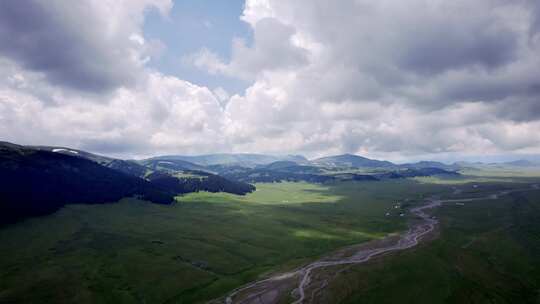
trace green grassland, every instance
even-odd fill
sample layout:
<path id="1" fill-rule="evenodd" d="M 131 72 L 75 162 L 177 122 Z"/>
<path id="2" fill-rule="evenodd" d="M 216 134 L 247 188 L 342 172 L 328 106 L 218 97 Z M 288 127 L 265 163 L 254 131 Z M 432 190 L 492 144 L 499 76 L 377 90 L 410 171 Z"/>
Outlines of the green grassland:
<path id="1" fill-rule="evenodd" d="M 526 167 L 504 166 L 496 166 L 492 167 L 486 166 L 476 166 L 478 167 L 473 167 L 462 169 L 461 173 L 468 176 L 487 177 L 495 178 L 497 177 L 501 178 L 522 177 L 536 177 L 540 176 L 540 167 Z"/>
<path id="2" fill-rule="evenodd" d="M 454 185 L 472 183 L 533 183 L 538 181 L 540 176 L 540 168 L 522 168 L 506 166 L 507 167 L 476 167 L 466 168 L 459 171 L 462 176 L 436 176 L 414 177 L 415 180 L 422 183 L 437 184 L 456 184 Z"/>
<path id="3" fill-rule="evenodd" d="M 332 185 L 321 185 L 302 182 L 295 183 L 293 182 L 284 182 L 282 183 L 263 183 L 255 184 L 257 191 L 248 194 L 244 196 L 240 196 L 223 192 L 219 193 L 215 193 L 201 192 L 188 194 L 179 198 L 180 201 L 185 202 L 232 202 L 230 201 L 258 204 L 279 204 L 286 205 L 291 204 L 314 203 L 336 203 L 345 197 L 340 195 L 336 192 L 332 193 L 331 189 Z"/>
<path id="4" fill-rule="evenodd" d="M 434 214 L 441 219 L 440 235 L 437 239 L 423 244 L 418 248 L 379 258 L 367 264 L 351 267 L 344 271 L 330 285 L 323 297 L 318 300 L 322 303 L 529 303 L 540 303 L 540 190 L 511 193 L 497 200 L 470 202 L 463 205 L 449 204 L 439 208 Z M 474 191 L 489 193 L 499 187 L 501 189 L 520 188 L 520 185 L 499 185 L 492 184 L 480 184 Z"/>
<path id="5" fill-rule="evenodd" d="M 301 183 L 259 184 L 256 192 L 245 197 L 226 194 L 197 193 L 178 198 L 178 202 L 171 206 L 158 205 L 127 198 L 115 204 L 97 205 L 71 205 L 50 216 L 31 219 L 0 230 L 0 303 L 198 303 L 217 297 L 268 272 L 293 268 L 337 248 L 381 237 L 406 228 L 406 219 L 383 215 L 397 199 L 408 198 L 413 201 L 435 193 L 452 191 L 448 186 L 424 184 L 402 180 L 385 182 L 350 182 L 323 186 Z"/>
<path id="6" fill-rule="evenodd" d="M 201 303 L 220 296 L 237 287 L 271 272 L 295 268 L 340 247 L 376 239 L 407 228 L 407 218 L 398 216 L 393 207 L 399 199 L 403 208 L 420 203 L 428 196 L 455 197 L 481 196 L 494 191 L 523 187 L 536 180 L 531 177 L 514 177 L 508 181 L 474 179 L 483 177 L 464 177 L 462 183 L 446 180 L 398 180 L 374 182 L 343 182 L 321 185 L 302 183 L 257 184 L 256 192 L 243 196 L 221 193 L 194 193 L 179 197 L 174 205 L 166 206 L 130 199 L 107 205 L 69 205 L 53 215 L 32 219 L 0 229 L 0 303 Z M 469 203 L 464 206 L 450 206 L 439 208 L 436 215 L 442 219 L 440 238 L 415 249 L 377 259 L 371 263 L 350 268 L 333 281 L 321 301 L 328 303 L 444 303 L 505 303 L 531 303 L 538 295 L 540 276 L 540 195 L 538 190 L 521 194 L 516 193 L 501 200 Z"/>

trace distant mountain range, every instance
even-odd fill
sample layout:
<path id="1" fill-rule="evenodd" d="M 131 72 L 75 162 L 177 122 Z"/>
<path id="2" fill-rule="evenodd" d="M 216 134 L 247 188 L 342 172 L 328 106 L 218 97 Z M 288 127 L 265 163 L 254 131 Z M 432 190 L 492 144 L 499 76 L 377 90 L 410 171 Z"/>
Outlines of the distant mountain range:
<path id="1" fill-rule="evenodd" d="M 396 169 L 403 168 L 417 169 L 428 168 L 438 168 L 446 170 L 456 171 L 464 167 L 477 166 L 502 166 L 531 167 L 540 166 L 540 164 L 527 160 L 518 160 L 500 163 L 462 162 L 456 162 L 452 164 L 447 164 L 435 161 L 421 161 L 413 163 L 398 164 L 383 160 L 372 159 L 352 154 L 347 154 L 328 156 L 310 160 L 301 155 L 286 155 L 280 156 L 261 154 L 239 153 L 221 153 L 217 154 L 211 154 L 191 156 L 179 155 L 172 155 L 158 156 L 139 161 L 146 164 L 155 164 L 159 161 L 166 162 L 173 162 L 186 168 L 190 167 L 195 170 L 209 171 L 225 169 L 231 169 L 235 167 L 249 168 L 262 167 L 268 165 L 284 167 L 292 165 L 314 166 L 330 168 L 362 168 L 373 169 L 377 168 L 388 169 L 392 168 Z"/>
<path id="2" fill-rule="evenodd" d="M 135 196 L 155 203 L 166 204 L 172 203 L 177 195 L 196 191 L 225 192 L 242 195 L 256 190 L 250 183 L 292 181 L 303 181 L 317 183 L 344 181 L 372 181 L 423 176 L 438 176 L 457 177 L 461 169 L 469 167 L 479 168 L 494 167 L 531 168 L 539 165 L 526 159 L 499 164 L 465 163 L 446 164 L 439 162 L 427 161 L 405 164 L 396 164 L 388 161 L 371 159 L 353 154 L 336 155 L 309 160 L 299 155 L 278 156 L 259 154 L 212 154 L 196 156 L 166 155 L 140 160 L 122 160 L 66 147 L 36 146 L 22 146 L 0 141 L 0 224 L 14 221 L 25 217 L 50 213 L 67 204 L 75 203 L 96 204 L 114 202 L 124 197 Z"/>
<path id="3" fill-rule="evenodd" d="M 400 167 L 405 168 L 417 169 L 434 168 L 442 169 L 452 171 L 457 171 L 462 167 L 456 164 L 450 164 L 450 165 L 439 162 L 433 161 L 421 161 L 419 162 L 413 163 L 400 165 Z"/>
<path id="4" fill-rule="evenodd" d="M 201 166 L 222 165 L 238 165 L 246 167 L 254 167 L 258 165 L 263 165 L 278 161 L 293 161 L 298 163 L 309 162 L 305 157 L 296 155 L 276 156 L 260 154 L 238 153 L 240 154 L 225 153 L 220 154 L 214 154 L 191 156 L 171 155 L 154 157 L 148 160 L 180 160 Z"/>
<path id="5" fill-rule="evenodd" d="M 387 168 L 396 167 L 398 166 L 388 161 L 375 160 L 355 155 L 349 154 L 342 154 L 344 155 L 330 156 L 316 159 L 310 162 L 316 165 L 331 167 L 340 167 L 363 168 Z"/>
<path id="6" fill-rule="evenodd" d="M 495 168 L 497 167 L 502 168 L 524 168 L 522 169 L 529 168 L 540 168 L 540 162 L 531 161 L 521 159 L 523 160 L 519 160 L 504 162 L 493 163 L 475 162 L 470 162 L 462 161 L 454 163 L 454 165 L 460 168 L 465 168 L 469 167 L 478 168 L 486 168 L 484 167 Z"/>
<path id="7" fill-rule="evenodd" d="M 506 165 L 520 167 L 532 167 L 539 166 L 540 164 L 527 160 L 515 160 L 517 161 L 506 162 L 502 164 Z"/>

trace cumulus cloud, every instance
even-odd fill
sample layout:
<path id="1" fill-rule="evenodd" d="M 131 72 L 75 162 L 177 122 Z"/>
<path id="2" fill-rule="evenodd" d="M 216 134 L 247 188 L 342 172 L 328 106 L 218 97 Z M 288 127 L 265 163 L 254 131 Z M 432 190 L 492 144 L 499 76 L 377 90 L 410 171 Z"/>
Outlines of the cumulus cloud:
<path id="1" fill-rule="evenodd" d="M 158 73 L 150 73 L 144 85 L 130 89 L 120 89 L 109 95 L 106 101 L 98 103 L 83 97 L 61 105 L 52 106 L 35 97 L 20 90 L 5 88 L 0 90 L 0 133 L 4 140 L 36 144 L 51 144 L 73 146 L 85 149 L 118 155 L 149 155 L 156 151 L 172 153 L 178 151 L 193 153 L 203 151 L 207 152 L 224 149 L 225 143 L 220 137 L 223 116 L 221 106 L 213 93 L 206 88 L 197 86 L 173 77 L 168 77 Z"/>
<path id="2" fill-rule="evenodd" d="M 307 62 L 307 51 L 293 41 L 295 31 L 293 27 L 281 23 L 278 19 L 270 18 L 264 18 L 259 20 L 253 25 L 253 29 L 255 40 L 252 46 L 247 46 L 245 40 L 240 38 L 234 39 L 232 46 L 232 60 L 227 63 L 216 54 L 207 49 L 202 49 L 197 53 L 187 57 L 197 67 L 204 69 L 213 74 L 223 74 L 244 79 L 251 80 L 259 73 L 264 71 L 281 70 L 299 67 Z"/>
<path id="3" fill-rule="evenodd" d="M 26 69 L 43 73 L 48 82 L 73 89 L 99 93 L 135 83 L 144 59 L 143 55 L 144 41 L 140 34 L 140 27 L 143 21 L 143 15 L 146 8 L 153 7 L 166 14 L 172 4 L 169 0 L 107 1 L 76 1 L 68 3 L 59 0 L 43 1 L 31 0 L 27 1 L 8 0 L 0 2 L 0 54 L 15 61 Z"/>
<path id="4" fill-rule="evenodd" d="M 534 0 L 427 1 L 423 0 L 393 1 L 346 0 L 335 2 L 320 0 L 279 1 L 275 0 L 247 0 L 241 18 L 252 28 L 253 42 L 238 38 L 231 41 L 231 58 L 224 58 L 206 47 L 183 58 L 207 72 L 250 81 L 251 85 L 243 93 L 231 95 L 222 88 L 211 89 L 148 69 L 145 65 L 149 57 L 156 56 L 166 47 L 158 41 L 146 41 L 141 28 L 146 10 L 158 8 L 165 15 L 172 4 L 164 0 L 119 1 L 79 1 L 66 9 L 59 1 L 41 2 L 26 1 L 22 6 L 8 0 L 0 3 L 0 40 L 13 42 L 0 44 L 0 136 L 4 139 L 26 143 L 55 143 L 122 155 L 147 155 L 160 153 L 247 152 L 304 153 L 310 156 L 348 152 L 393 159 L 491 153 L 540 153 L 540 55 L 540 5 Z M 21 17 L 34 21 L 23 23 Z"/>
<path id="5" fill-rule="evenodd" d="M 295 1 L 248 0 L 242 18 L 254 28 L 262 20 L 274 19 L 292 29 L 291 40 L 304 50 L 307 60 L 293 67 L 275 71 L 263 68 L 255 69 L 255 82 L 244 95 L 232 97 L 226 112 L 236 122 L 233 131 L 239 130 L 237 136 L 250 138 L 253 134 L 259 134 L 246 148 L 257 147 L 258 138 L 266 148 L 273 137 L 275 151 L 279 150 L 281 140 L 298 134 L 290 140 L 294 149 L 302 151 L 333 152 L 353 152 L 375 154 L 400 152 L 404 154 L 439 153 L 502 153 L 530 148 L 539 152 L 538 137 L 533 130 L 540 118 L 539 103 L 540 40 L 535 31 L 538 15 L 534 1 L 509 2 L 488 0 L 482 1 L 341 1 L 335 4 L 324 1 Z M 254 30 L 255 44 L 252 49 L 263 48 L 262 44 L 257 46 L 258 35 Z M 238 59 L 234 56 L 225 66 L 231 65 Z"/>
<path id="6" fill-rule="evenodd" d="M 0 38 L 3 42 L 0 46 L 0 137 L 5 140 L 26 144 L 50 144 L 71 146 L 98 152 L 127 156 L 153 154 L 157 151 L 174 153 L 180 151 L 192 153 L 227 149 L 220 133 L 224 118 L 221 102 L 216 96 L 226 99 L 227 93 L 219 89 L 215 94 L 205 87 L 197 86 L 186 81 L 148 69 L 144 65 L 150 56 L 157 56 L 165 46 L 158 41 L 146 41 L 141 29 L 145 11 L 158 8 L 164 16 L 173 4 L 167 0 L 113 1 L 78 1 L 69 5 L 62 1 L 8 1 L 0 3 Z"/>
<path id="7" fill-rule="evenodd" d="M 305 81 L 306 94 L 339 101 L 344 98 L 364 99 L 386 94 L 424 101 L 429 106 L 438 103 L 461 101 L 470 96 L 452 96 L 441 91 L 452 84 L 445 83 L 465 80 L 479 92 L 486 82 L 520 82 L 527 75 L 535 76 L 524 70 L 538 67 L 537 56 L 538 42 L 528 40 L 528 33 L 535 16 L 530 15 L 526 6 L 500 1 L 406 1 L 344 1 L 338 4 L 331 4 L 325 1 L 297 1 L 293 4 L 270 1 L 248 1 L 243 18 L 253 25 L 266 18 L 275 18 L 293 28 L 312 56 L 309 65 L 294 72 Z"/>

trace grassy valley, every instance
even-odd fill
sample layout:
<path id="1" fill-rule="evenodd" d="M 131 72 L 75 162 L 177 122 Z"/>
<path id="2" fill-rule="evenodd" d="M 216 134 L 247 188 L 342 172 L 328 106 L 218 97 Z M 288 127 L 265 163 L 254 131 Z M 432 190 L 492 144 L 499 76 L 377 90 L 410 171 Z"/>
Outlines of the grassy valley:
<path id="1" fill-rule="evenodd" d="M 504 303 L 539 303 L 540 296 L 540 190 L 515 193 L 497 200 L 487 200 L 455 205 L 446 205 L 436 211 L 435 215 L 441 219 L 438 238 L 409 251 L 381 257 L 368 264 L 350 267 L 342 270 L 341 275 L 331 282 L 315 303 Z"/>
<path id="2" fill-rule="evenodd" d="M 400 165 L 351 155 L 336 156 L 310 161 L 297 156 L 271 157 L 260 155 L 221 155 L 192 158 L 169 156 L 143 160 L 119 160 L 67 148 L 17 146 L 5 143 L 3 147 L 0 176 L 10 191 L 19 191 L 0 202 L 2 207 L 38 208 L 55 207 L 40 213 L 30 212 L 0 229 L 0 303 L 203 303 L 224 297 L 236 288 L 268 276 L 291 271 L 349 249 L 397 238 L 419 220 L 410 209 L 434 199 L 492 198 L 484 201 L 445 204 L 434 211 L 441 224 L 417 247 L 375 258 L 361 265 L 333 266 L 314 271 L 313 280 L 325 282 L 320 290 L 310 290 L 309 302 L 332 303 L 393 303 L 397 302 L 454 303 L 533 303 L 538 297 L 540 265 L 540 247 L 538 243 L 540 175 L 535 166 L 524 167 L 524 162 L 496 165 L 445 165 L 434 161 Z M 296 300 L 292 286 L 273 299 L 288 303 Z M 168 204 L 151 203 L 150 191 L 167 194 Z M 33 195 L 48 187 L 56 190 L 41 197 Z M 526 192 L 511 192 L 526 188 Z"/>
<path id="3" fill-rule="evenodd" d="M 406 221 L 398 216 L 386 217 L 385 213 L 397 198 L 409 197 L 413 200 L 445 190 L 438 186 L 423 185 L 408 181 L 390 181 L 382 183 L 355 182 L 324 186 L 290 183 L 258 185 L 259 190 L 244 197 L 227 194 L 198 193 L 176 198 L 178 202 L 169 206 L 158 205 L 127 199 L 115 204 L 94 206 L 88 205 L 71 205 L 50 216 L 31 219 L 0 230 L 0 291 L 0 302 L 68 302 L 91 303 L 95 302 L 154 303 L 190 303 L 210 300 L 265 273 L 297 266 L 318 256 L 341 247 L 383 237 L 388 234 L 405 229 Z"/>

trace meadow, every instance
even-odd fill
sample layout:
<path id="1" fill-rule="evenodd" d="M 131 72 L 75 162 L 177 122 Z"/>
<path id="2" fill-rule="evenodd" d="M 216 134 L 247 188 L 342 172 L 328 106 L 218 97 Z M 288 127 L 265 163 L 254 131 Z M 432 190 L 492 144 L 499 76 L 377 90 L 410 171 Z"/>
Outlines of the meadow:
<path id="1" fill-rule="evenodd" d="M 478 201 L 461 204 L 449 204 L 439 208 L 434 213 L 441 221 L 438 237 L 411 250 L 377 258 L 370 263 L 347 268 L 333 281 L 317 301 L 321 303 L 496 303 L 540 303 L 540 190 L 512 193 L 495 200 Z M 522 188 L 524 184 L 501 184 L 489 183 L 480 185 L 476 189 L 466 185 L 468 194 L 459 193 L 455 196 L 467 196 L 471 194 L 491 193 L 498 189 Z"/>
<path id="2" fill-rule="evenodd" d="M 396 200 L 407 198 L 412 203 L 435 193 L 450 192 L 452 188 L 442 185 L 421 184 L 414 181 L 401 180 L 382 182 L 354 182 L 319 185 L 300 183 L 257 184 L 258 191 L 246 196 L 217 193 L 199 193 L 178 197 L 178 202 L 171 206 L 158 205 L 132 199 L 125 199 L 115 204 L 99 205 L 71 205 L 52 215 L 23 221 L 0 230 L 0 302 L 19 303 L 37 302 L 42 303 L 199 303 L 221 296 L 228 291 L 270 272 L 293 268 L 340 247 L 379 238 L 406 228 L 406 220 L 394 214 L 386 216 Z"/>
<path id="3" fill-rule="evenodd" d="M 232 289 L 274 272 L 293 269 L 339 248 L 380 238 L 406 229 L 408 218 L 398 216 L 411 206 L 424 203 L 426 197 L 463 197 L 480 196 L 502 190 L 528 186 L 539 178 L 517 177 L 503 181 L 482 176 L 466 176 L 461 181 L 440 179 L 392 180 L 376 182 L 339 182 L 332 184 L 286 183 L 256 184 L 258 190 L 245 196 L 222 193 L 193 193 L 178 197 L 174 205 L 159 205 L 128 198 L 114 204 L 98 205 L 70 205 L 49 216 L 31 219 L 0 229 L 0 303 L 201 303 L 222 296 Z M 435 213 L 441 220 L 440 237 L 411 250 L 379 258 L 367 264 L 348 268 L 332 282 L 319 299 L 324 303 L 393 303 L 438 303 L 449 302 L 458 303 L 509 302 L 532 303 L 537 299 L 540 279 L 540 196 L 537 190 L 521 194 L 516 193 L 500 200 L 441 207 Z"/>

